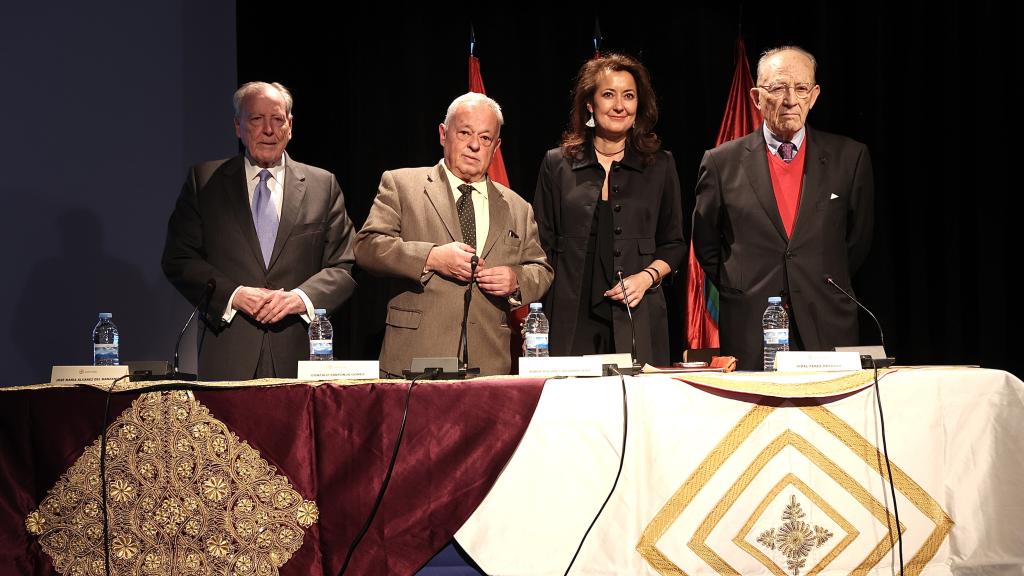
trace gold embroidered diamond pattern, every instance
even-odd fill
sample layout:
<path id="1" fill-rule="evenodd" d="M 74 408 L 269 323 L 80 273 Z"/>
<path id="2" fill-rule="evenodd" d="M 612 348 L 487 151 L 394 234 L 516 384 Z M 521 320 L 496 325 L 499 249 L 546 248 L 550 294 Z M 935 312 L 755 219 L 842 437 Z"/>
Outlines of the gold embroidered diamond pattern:
<path id="1" fill-rule="evenodd" d="M 111 573 L 121 575 L 175 574 L 180 575 L 273 576 L 302 545 L 304 531 L 319 519 L 315 502 L 304 500 L 284 476 L 211 414 L 188 391 L 144 393 L 108 428 L 106 465 Z M 52 559 L 58 574 L 99 576 L 104 573 L 103 542 L 99 465 L 100 442 L 98 438 L 58 481 L 40 505 L 25 521 L 28 532 L 39 537 L 40 546 Z"/>
<path id="2" fill-rule="evenodd" d="M 778 576 L 787 576 L 762 550 L 781 547 L 787 558 L 796 559 L 786 563 L 794 574 L 801 569 L 806 576 L 832 570 L 830 565 L 843 550 L 864 536 L 809 486 L 788 473 L 764 497 L 734 538 L 733 543 Z M 820 449 L 792 429 L 785 429 L 751 458 L 692 533 L 686 545 L 702 563 L 718 574 L 739 576 L 739 572 L 711 547 L 710 535 L 770 462 L 784 449 L 794 449 L 850 495 L 886 532 L 877 540 L 865 541 L 864 555 L 850 573 L 866 573 L 882 562 L 907 526 L 897 523 L 885 504 Z M 688 576 L 687 572 L 659 548 L 659 543 L 674 522 L 683 515 L 716 474 L 784 400 L 769 398 L 764 405 L 754 406 L 701 462 L 645 527 L 635 548 L 647 563 L 661 575 Z M 867 475 L 877 474 L 884 483 L 890 481 L 932 526 L 905 565 L 907 575 L 920 574 L 938 551 L 955 523 L 932 497 L 894 462 L 889 475 L 882 452 L 843 420 L 822 406 L 805 406 L 798 410 L 847 447 L 866 467 Z M 835 535 L 823 527 L 808 526 L 797 513 L 803 511 L 791 506 L 782 526 L 753 533 L 753 528 L 769 504 L 786 486 L 792 486 L 814 503 L 816 509 L 824 513 L 842 533 Z M 829 548 L 815 566 L 807 567 L 801 562 L 802 554 L 827 543 Z"/>

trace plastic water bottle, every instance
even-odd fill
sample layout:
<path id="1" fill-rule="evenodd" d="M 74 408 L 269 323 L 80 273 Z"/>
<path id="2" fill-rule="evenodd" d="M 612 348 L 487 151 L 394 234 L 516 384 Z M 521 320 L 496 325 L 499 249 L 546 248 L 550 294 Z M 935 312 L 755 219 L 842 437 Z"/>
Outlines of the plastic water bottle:
<path id="1" fill-rule="evenodd" d="M 333 354 L 333 328 L 331 322 L 327 317 L 325 309 L 315 309 L 315 317 L 309 327 L 310 353 L 309 360 L 318 361 L 329 361 L 334 359 Z"/>
<path id="2" fill-rule="evenodd" d="M 549 357 L 549 324 L 545 315 L 542 310 L 542 303 L 531 303 L 529 306 L 529 313 L 526 318 L 524 324 L 525 357 Z"/>
<path id="3" fill-rule="evenodd" d="M 781 304 L 781 297 L 773 296 L 768 299 L 769 304 L 762 317 L 763 337 L 763 371 L 775 371 L 775 356 L 777 351 L 789 351 L 789 320 L 788 315 Z"/>
<path id="4" fill-rule="evenodd" d="M 98 315 L 99 319 L 93 331 L 93 363 L 97 366 L 106 366 L 119 365 L 119 336 L 118 329 L 111 320 L 112 314 L 108 312 L 103 312 Z"/>

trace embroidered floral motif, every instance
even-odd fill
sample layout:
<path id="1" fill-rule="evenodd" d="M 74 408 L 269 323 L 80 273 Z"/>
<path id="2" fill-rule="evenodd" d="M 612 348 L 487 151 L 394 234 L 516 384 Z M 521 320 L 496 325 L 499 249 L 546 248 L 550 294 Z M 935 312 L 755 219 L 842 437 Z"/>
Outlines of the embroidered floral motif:
<path id="1" fill-rule="evenodd" d="M 311 502 L 305 502 L 300 504 L 296 512 L 297 520 L 300 526 L 304 528 L 307 528 L 318 521 L 318 510 L 315 504 Z"/>
<path id="2" fill-rule="evenodd" d="M 767 529 L 758 536 L 757 542 L 769 550 L 778 550 L 785 556 L 787 567 L 794 576 L 799 576 L 801 570 L 805 567 L 807 559 L 813 549 L 819 548 L 834 535 L 823 526 L 813 526 L 802 520 L 806 515 L 797 501 L 795 495 L 791 495 L 790 501 L 782 513 L 782 525 L 777 528 Z"/>
<path id="3" fill-rule="evenodd" d="M 202 488 L 204 496 L 209 500 L 216 502 L 218 502 L 224 499 L 228 492 L 228 484 L 222 477 L 212 477 L 203 482 Z"/>
<path id="4" fill-rule="evenodd" d="M 46 517 L 38 511 L 33 511 L 26 517 L 26 526 L 27 530 L 30 534 L 37 535 L 41 534 L 44 530 L 46 526 Z"/>
<path id="5" fill-rule="evenodd" d="M 127 560 L 135 556 L 139 551 L 139 547 L 132 536 L 119 535 L 113 538 L 111 545 L 111 550 L 116 558 Z"/>
<path id="6" fill-rule="evenodd" d="M 111 574 L 141 576 L 165 574 L 233 576 L 274 576 L 302 545 L 304 531 L 318 521 L 317 504 L 302 497 L 256 450 L 240 440 L 187 391 L 144 393 L 108 428 L 106 478 L 110 530 Z M 52 559 L 56 572 L 63 575 L 92 575 L 104 573 L 99 444 L 97 439 L 65 473 L 40 504 L 25 519 L 26 532 L 37 537 L 43 549 Z"/>

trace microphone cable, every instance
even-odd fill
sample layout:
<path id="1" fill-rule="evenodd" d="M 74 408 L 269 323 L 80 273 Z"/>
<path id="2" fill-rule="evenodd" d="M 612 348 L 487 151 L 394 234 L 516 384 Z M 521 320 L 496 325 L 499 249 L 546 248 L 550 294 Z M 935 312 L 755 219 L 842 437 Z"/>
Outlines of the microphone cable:
<path id="1" fill-rule="evenodd" d="M 107 430 L 109 419 L 110 400 L 114 388 L 120 381 L 127 379 L 130 375 L 124 375 L 114 380 L 108 388 L 105 397 L 105 404 L 100 437 L 100 444 L 99 467 L 103 529 L 103 540 L 105 575 L 110 576 L 109 520 L 108 516 L 106 471 L 105 462 L 106 458 Z"/>
<path id="2" fill-rule="evenodd" d="M 622 421 L 623 425 L 621 448 L 618 469 L 613 484 L 600 508 L 585 532 L 570 562 L 565 571 L 563 576 L 567 576 L 579 554 L 586 539 L 615 491 L 623 469 L 626 449 L 628 424 L 628 407 L 626 387 L 624 376 L 617 367 L 613 368 L 620 378 L 622 397 L 623 417 Z"/>
<path id="3" fill-rule="evenodd" d="M 338 576 L 344 575 L 348 567 L 354 552 L 368 530 L 378 511 L 391 478 L 406 427 L 410 404 L 411 395 L 417 380 L 427 377 L 428 379 L 440 374 L 440 370 L 436 368 L 429 368 L 422 374 L 412 379 L 406 393 L 404 409 L 401 424 L 392 455 L 389 462 L 386 473 L 371 510 L 362 527 L 349 546 L 346 556 Z"/>
<path id="4" fill-rule="evenodd" d="M 638 364 L 638 360 L 636 350 L 636 342 L 634 322 L 632 316 L 631 307 L 626 294 L 626 289 L 621 270 L 617 271 L 624 304 L 627 310 L 631 331 L 631 349 L 632 363 L 635 368 Z"/>
<path id="5" fill-rule="evenodd" d="M 886 466 L 896 526 L 899 557 L 900 569 L 900 575 L 904 576 L 904 555 L 902 533 L 901 526 L 896 498 L 896 494 L 892 472 L 890 459 L 888 453 L 883 409 L 880 397 L 880 391 L 878 373 L 878 366 L 873 363 L 874 377 L 873 385 L 875 392 L 878 410 L 883 450 Z"/>
<path id="6" fill-rule="evenodd" d="M 880 397 L 880 391 L 878 373 L 878 364 L 872 357 L 873 379 L 873 387 L 875 392 L 878 411 L 883 453 L 885 461 L 896 527 L 900 569 L 900 576 L 904 575 L 904 553 L 901 527 L 896 499 L 896 492 L 891 467 L 891 463 L 888 453 L 883 409 Z M 869 309 L 836 283 L 830 274 L 825 274 L 825 283 L 835 288 L 870 316 L 874 321 L 879 332 L 882 348 L 884 351 L 884 333 L 880 323 L 877 318 Z"/>

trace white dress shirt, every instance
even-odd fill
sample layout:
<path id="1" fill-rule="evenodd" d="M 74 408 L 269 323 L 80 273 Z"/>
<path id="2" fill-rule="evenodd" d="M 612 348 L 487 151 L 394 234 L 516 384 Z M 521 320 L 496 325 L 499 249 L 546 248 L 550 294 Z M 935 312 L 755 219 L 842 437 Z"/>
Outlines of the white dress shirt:
<path id="1" fill-rule="evenodd" d="M 274 208 L 280 221 L 283 204 L 286 156 L 282 155 L 281 162 L 267 169 L 272 176 L 266 181 L 271 193 L 270 201 Z M 259 175 L 263 168 L 252 164 L 249 158 L 245 155 L 244 160 L 248 198 L 248 204 L 251 208 L 255 193 L 255 189 L 260 180 Z M 296 288 L 291 291 L 297 294 L 305 305 L 306 313 L 299 316 L 308 324 L 316 311 L 313 304 L 306 294 L 300 288 Z M 221 319 L 226 323 L 230 323 L 238 311 L 232 307 L 234 297 L 243 286 L 239 286 L 231 295 Z"/>

